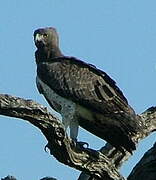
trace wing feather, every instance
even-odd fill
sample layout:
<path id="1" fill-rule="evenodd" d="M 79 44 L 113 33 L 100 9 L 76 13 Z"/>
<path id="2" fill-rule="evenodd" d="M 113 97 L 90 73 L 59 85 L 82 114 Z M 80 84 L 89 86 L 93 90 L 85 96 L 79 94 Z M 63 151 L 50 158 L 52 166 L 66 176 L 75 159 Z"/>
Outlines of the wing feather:
<path id="1" fill-rule="evenodd" d="M 40 79 L 45 83 L 58 94 L 61 96 L 71 100 L 94 112 L 94 121 L 89 121 L 85 119 L 80 119 L 79 122 L 82 127 L 96 135 L 112 143 L 112 145 L 121 147 L 123 146 L 130 152 L 135 149 L 135 143 L 131 140 L 130 136 L 138 130 L 136 122 L 135 123 L 136 117 L 135 113 L 133 110 L 128 104 L 127 100 L 121 91 L 116 85 L 115 81 L 110 78 L 106 73 L 98 69 L 94 66 L 83 62 L 74 58 L 64 57 L 60 57 L 53 59 L 51 61 L 39 63 L 37 66 L 37 73 Z"/>
<path id="2" fill-rule="evenodd" d="M 63 57 L 61 58 L 56 58 L 49 62 L 42 63 L 38 64 L 38 76 L 51 88 L 57 93 L 62 96 L 67 98 L 84 106 L 90 107 L 93 110 L 98 111 L 102 113 L 107 113 L 121 111 L 133 111 L 129 106 L 127 101 L 123 94 L 120 90 L 116 85 L 115 81 L 114 81 L 104 72 L 98 69 L 94 66 L 83 62 L 74 58 Z"/>

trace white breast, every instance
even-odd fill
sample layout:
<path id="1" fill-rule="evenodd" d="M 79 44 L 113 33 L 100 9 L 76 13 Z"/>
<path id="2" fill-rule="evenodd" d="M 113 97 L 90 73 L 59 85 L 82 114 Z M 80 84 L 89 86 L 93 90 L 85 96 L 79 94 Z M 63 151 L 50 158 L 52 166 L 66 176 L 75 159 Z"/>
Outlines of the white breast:
<path id="1" fill-rule="evenodd" d="M 77 104 L 72 101 L 65 98 L 61 96 L 56 93 L 47 85 L 38 77 L 36 79 L 36 83 L 38 87 L 40 86 L 43 90 L 43 95 L 50 101 L 53 106 L 54 110 L 55 110 L 62 115 L 62 118 L 68 120 L 66 119 L 70 120 L 74 118 L 75 120 L 75 115 L 89 120 L 93 120 L 92 112 L 85 108 L 80 105 Z"/>
<path id="2" fill-rule="evenodd" d="M 36 79 L 37 88 L 38 87 L 40 86 L 43 90 L 43 94 L 46 98 L 47 99 L 50 101 L 56 111 L 60 113 L 61 115 L 66 116 L 67 113 L 68 117 L 75 112 L 76 104 L 73 102 L 67 99 L 62 97 L 56 93 L 47 85 L 38 77 Z"/>
<path id="3" fill-rule="evenodd" d="M 92 122 L 93 118 L 92 112 L 85 108 L 61 96 L 56 93 L 47 85 L 38 77 L 36 79 L 36 83 L 39 90 L 40 92 L 40 88 L 42 92 L 41 92 L 50 103 L 56 111 L 60 113 L 62 117 L 62 121 L 65 127 L 65 131 L 69 126 L 70 130 L 70 136 L 73 140 L 77 139 L 79 122 L 79 118 L 86 119 L 87 119 Z"/>

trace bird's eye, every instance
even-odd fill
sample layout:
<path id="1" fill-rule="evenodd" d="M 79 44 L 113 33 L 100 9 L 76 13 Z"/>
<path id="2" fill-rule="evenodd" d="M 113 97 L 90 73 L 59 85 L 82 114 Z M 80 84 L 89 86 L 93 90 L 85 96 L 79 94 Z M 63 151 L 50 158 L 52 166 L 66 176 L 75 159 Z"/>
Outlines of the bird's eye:
<path id="1" fill-rule="evenodd" d="M 49 36 L 47 34 L 43 34 L 44 38 L 45 37 Z"/>

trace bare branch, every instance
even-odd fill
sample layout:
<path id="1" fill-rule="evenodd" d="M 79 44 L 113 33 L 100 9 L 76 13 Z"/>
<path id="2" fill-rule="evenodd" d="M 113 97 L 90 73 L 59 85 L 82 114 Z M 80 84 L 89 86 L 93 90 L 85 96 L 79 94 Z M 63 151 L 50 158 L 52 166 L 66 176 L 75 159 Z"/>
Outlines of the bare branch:
<path id="1" fill-rule="evenodd" d="M 49 177 L 45 177 L 41 179 L 39 180 L 58 180 L 55 178 Z"/>
<path id="2" fill-rule="evenodd" d="M 7 177 L 3 178 L 0 179 L 2 180 L 18 180 L 13 176 L 8 175 Z M 58 180 L 55 178 L 49 177 L 45 177 L 41 179 L 39 180 Z"/>
<path id="3" fill-rule="evenodd" d="M 134 168 L 128 178 L 128 180 L 155 180 L 156 178 L 156 142 L 155 144 L 150 150 L 145 153 L 143 157 L 140 161 Z"/>
<path id="4" fill-rule="evenodd" d="M 2 180 L 18 180 L 14 177 L 9 175 L 7 177 L 3 178 L 0 179 Z"/>
<path id="5" fill-rule="evenodd" d="M 47 147 L 49 148 L 51 154 L 59 161 L 69 166 L 85 172 L 96 178 L 101 179 L 113 180 L 114 179 L 119 180 L 124 179 L 118 172 L 113 164 L 109 160 L 106 156 L 101 153 L 91 149 L 87 148 L 78 148 L 67 135 L 64 130 L 64 127 L 60 121 L 47 111 L 47 109 L 41 105 L 31 100 L 25 100 L 21 98 L 15 97 L 8 95 L 4 95 L 0 94 L 0 114 L 3 115 L 19 118 L 26 120 L 40 129 L 47 139 L 48 141 Z"/>
<path id="6" fill-rule="evenodd" d="M 50 150 L 50 154 L 54 156 L 60 162 L 84 172 L 83 174 L 78 178 L 82 180 L 87 179 L 91 180 L 92 179 L 117 180 L 125 180 L 119 173 L 117 169 L 122 165 L 121 164 L 131 156 L 128 152 L 124 155 L 108 144 L 99 151 L 96 151 L 92 149 L 81 147 L 77 147 L 73 141 L 68 137 L 64 130 L 64 127 L 60 121 L 50 113 L 49 113 L 45 107 L 31 100 L 26 100 L 21 98 L 0 94 L 0 114 L 2 115 L 19 118 L 28 121 L 32 124 L 40 129 L 46 138 L 48 142 L 47 146 Z M 147 136 L 156 129 L 156 107 L 152 107 L 140 115 L 138 115 L 138 119 L 143 123 L 145 128 L 143 133 L 138 132 L 133 138 L 137 144 L 141 139 Z"/>

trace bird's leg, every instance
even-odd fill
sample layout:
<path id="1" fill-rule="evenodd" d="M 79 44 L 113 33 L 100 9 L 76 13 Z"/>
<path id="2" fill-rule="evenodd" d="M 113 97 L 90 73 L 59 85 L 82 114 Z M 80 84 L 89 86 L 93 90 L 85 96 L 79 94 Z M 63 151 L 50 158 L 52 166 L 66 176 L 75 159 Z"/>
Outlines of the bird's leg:
<path id="1" fill-rule="evenodd" d="M 85 142 L 77 141 L 78 134 L 79 126 L 77 118 L 74 118 L 74 115 L 73 118 L 70 123 L 69 128 L 70 126 L 70 135 L 71 139 L 75 142 L 77 147 L 84 148 L 84 146 L 85 144 L 87 148 L 89 145 L 89 144 Z"/>
<path id="2" fill-rule="evenodd" d="M 63 113 L 62 120 L 62 122 L 65 128 L 65 131 L 67 131 L 68 126 L 70 130 L 70 138 L 75 142 L 77 141 L 78 131 L 78 121 L 77 121 L 75 117 L 74 119 L 74 112 L 73 114 L 71 113 Z M 66 111 L 69 112 L 69 111 L 70 110 Z"/>
<path id="3" fill-rule="evenodd" d="M 77 120 L 73 118 L 70 123 L 69 128 L 70 126 L 70 136 L 73 141 L 77 142 L 77 138 L 78 134 L 79 125 Z"/>
<path id="4" fill-rule="evenodd" d="M 61 111 L 62 117 L 62 121 L 64 125 L 65 129 L 65 132 L 69 126 L 70 130 L 70 138 L 72 139 L 76 146 L 81 147 L 81 148 L 85 145 L 87 145 L 88 148 L 88 143 L 84 142 L 78 142 L 77 139 L 79 126 L 77 117 L 75 116 L 76 112 L 76 106 L 74 105 L 72 106 L 66 105 L 62 107 Z"/>
<path id="5" fill-rule="evenodd" d="M 63 126 L 64 124 L 65 132 L 67 132 L 67 128 L 69 127 L 70 123 L 68 118 L 63 117 L 62 120 Z"/>
<path id="6" fill-rule="evenodd" d="M 70 124 L 71 119 L 73 119 L 73 114 L 75 113 L 72 107 L 68 106 L 69 105 L 64 105 L 61 110 L 62 120 L 62 122 L 65 128 L 65 133 L 67 130 L 67 129 L 70 125 Z"/>

